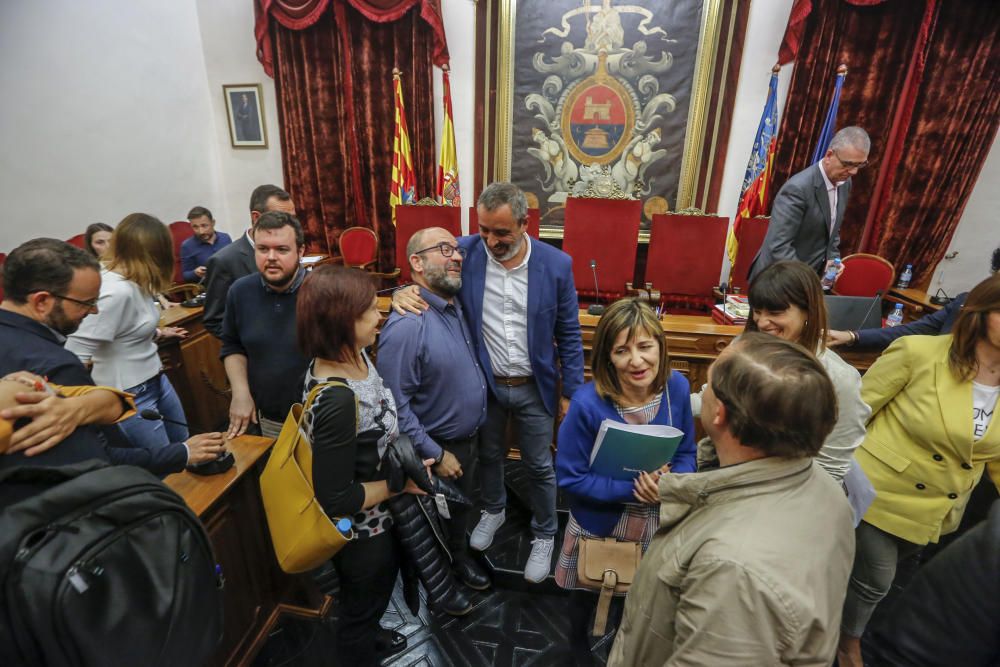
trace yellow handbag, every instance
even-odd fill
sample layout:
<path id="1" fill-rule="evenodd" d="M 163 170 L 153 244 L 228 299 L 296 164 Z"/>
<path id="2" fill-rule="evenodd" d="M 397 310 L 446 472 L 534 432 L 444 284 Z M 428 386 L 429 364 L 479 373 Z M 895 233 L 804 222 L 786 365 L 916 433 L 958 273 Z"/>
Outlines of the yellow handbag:
<path id="1" fill-rule="evenodd" d="M 298 573 L 317 568 L 344 547 L 353 536 L 353 530 L 346 535 L 335 526 L 336 520 L 327 516 L 315 495 L 312 474 L 312 447 L 301 428 L 302 417 L 308 410 L 319 391 L 328 386 L 348 386 L 341 382 L 334 381 L 317 385 L 309 392 L 305 405 L 295 404 L 291 407 L 260 479 L 261 494 L 274 550 L 281 569 L 288 573 Z M 357 425 L 357 402 L 355 398 L 356 420 Z"/>
<path id="2" fill-rule="evenodd" d="M 577 566 L 577 585 L 599 591 L 599 599 L 592 634 L 601 637 L 605 632 L 608 613 L 613 592 L 628 592 L 637 571 L 642 555 L 641 544 L 637 542 L 619 541 L 613 537 L 603 538 L 593 538 L 581 536 L 579 540 L 579 548 Z"/>

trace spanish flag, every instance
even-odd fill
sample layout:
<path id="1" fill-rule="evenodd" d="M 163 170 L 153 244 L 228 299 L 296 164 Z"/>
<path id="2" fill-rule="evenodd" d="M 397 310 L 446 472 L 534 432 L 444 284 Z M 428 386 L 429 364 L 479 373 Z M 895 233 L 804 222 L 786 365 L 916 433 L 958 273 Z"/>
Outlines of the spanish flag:
<path id="1" fill-rule="evenodd" d="M 735 265 L 738 252 L 739 238 L 741 223 L 744 219 L 766 214 L 766 206 L 772 173 L 777 131 L 778 114 L 777 109 L 777 91 L 779 65 L 774 66 L 770 80 L 768 94 L 743 182 L 739 204 L 739 209 L 727 239 L 727 253 L 731 266 Z"/>
<path id="2" fill-rule="evenodd" d="M 390 196 L 390 205 L 392 212 L 392 223 L 396 225 L 395 208 L 398 204 L 411 204 L 415 199 L 415 177 L 411 153 L 410 143 L 405 116 L 405 108 L 403 100 L 399 69 L 393 69 L 393 77 L 395 120 L 392 178 Z"/>
<path id="3" fill-rule="evenodd" d="M 443 117 L 442 138 L 437 177 L 437 200 L 441 205 L 457 206 L 461 205 L 452 105 L 450 91 L 449 65 L 443 65 L 442 70 L 444 113 Z"/>

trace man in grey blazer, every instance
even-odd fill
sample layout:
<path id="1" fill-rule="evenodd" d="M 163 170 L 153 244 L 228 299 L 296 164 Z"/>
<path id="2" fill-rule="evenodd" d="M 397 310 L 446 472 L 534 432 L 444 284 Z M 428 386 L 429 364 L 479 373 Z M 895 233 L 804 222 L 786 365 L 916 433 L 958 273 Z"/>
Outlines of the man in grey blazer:
<path id="1" fill-rule="evenodd" d="M 822 274 L 834 259 L 840 257 L 840 231 L 851 188 L 851 177 L 868 164 L 870 141 L 867 133 L 859 126 L 844 127 L 836 133 L 824 157 L 817 163 L 789 178 L 779 191 L 772 206 L 771 218 L 765 238 L 749 272 L 750 283 L 767 267 L 780 260 L 800 260 Z"/>
<path id="2" fill-rule="evenodd" d="M 288 193 L 276 185 L 267 184 L 256 187 L 250 198 L 250 215 L 251 223 L 245 234 L 218 252 L 209 259 L 204 279 L 205 289 L 205 306 L 203 320 L 205 328 L 216 337 L 221 338 L 226 299 L 230 287 L 238 278 L 257 272 L 252 229 L 258 218 L 264 213 L 270 211 L 281 211 L 293 216 L 296 212 L 294 203 Z"/>

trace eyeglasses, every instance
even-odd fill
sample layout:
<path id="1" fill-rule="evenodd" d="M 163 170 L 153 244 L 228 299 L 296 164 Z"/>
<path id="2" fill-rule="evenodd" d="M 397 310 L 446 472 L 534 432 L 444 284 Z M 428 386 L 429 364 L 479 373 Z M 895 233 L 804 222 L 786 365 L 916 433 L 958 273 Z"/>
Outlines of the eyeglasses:
<path id="1" fill-rule="evenodd" d="M 49 292 L 50 295 L 56 298 L 74 303 L 84 307 L 90 310 L 97 308 L 99 299 L 88 300 L 86 301 L 73 298 L 65 295 Z M 48 290 L 35 290 L 29 293 L 38 293 Z"/>
<path id="2" fill-rule="evenodd" d="M 461 247 L 452 245 L 446 242 L 442 242 L 436 245 L 416 251 L 414 254 L 420 254 L 437 249 L 445 258 L 450 257 L 457 252 L 460 257 L 464 259 L 467 254 L 467 250 Z"/>
<path id="3" fill-rule="evenodd" d="M 833 154 L 837 157 L 838 161 L 847 169 L 862 169 L 869 165 L 869 161 L 865 160 L 861 162 L 846 161 L 841 158 L 837 152 L 837 151 L 832 149 Z"/>

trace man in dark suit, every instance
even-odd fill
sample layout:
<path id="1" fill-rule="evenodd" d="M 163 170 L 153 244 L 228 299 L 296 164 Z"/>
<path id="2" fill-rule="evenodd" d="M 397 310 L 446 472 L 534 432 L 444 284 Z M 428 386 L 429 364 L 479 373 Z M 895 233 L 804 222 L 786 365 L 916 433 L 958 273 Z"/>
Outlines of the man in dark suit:
<path id="1" fill-rule="evenodd" d="M 772 206 L 771 218 L 765 238 L 749 271 L 750 283 L 767 267 L 780 260 L 800 260 L 822 274 L 835 259 L 840 257 L 840 231 L 851 188 L 851 177 L 867 165 L 871 140 L 862 128 L 851 126 L 839 130 L 833 138 L 825 156 L 817 163 L 789 178 L 779 191 Z"/>
<path id="2" fill-rule="evenodd" d="M 486 550 L 505 518 L 504 460 L 506 453 L 506 423 L 510 417 L 516 423 L 521 460 L 530 478 L 532 549 L 524 571 L 525 580 L 537 583 L 548 577 L 557 524 L 555 508 L 556 484 L 551 452 L 555 416 L 564 414 L 574 393 L 583 383 L 583 352 L 577 299 L 572 272 L 572 259 L 564 252 L 527 236 L 527 204 L 524 193 L 512 183 L 499 182 L 488 185 L 478 200 L 479 235 L 460 237 L 458 246 L 466 252 L 458 298 L 475 343 L 475 350 L 489 387 L 486 422 L 481 430 L 479 458 L 483 513 L 469 541 L 474 550 Z M 409 289 L 394 296 L 399 302 L 418 291 Z M 418 298 L 409 301 L 425 311 L 428 305 Z"/>
<path id="3" fill-rule="evenodd" d="M 294 203 L 287 192 L 275 185 L 259 185 L 252 193 L 250 203 L 250 212 L 251 224 L 244 235 L 219 251 L 209 259 L 204 280 L 206 286 L 204 315 L 203 320 L 206 329 L 217 337 L 221 337 L 226 298 L 229 288 L 234 281 L 257 271 L 252 233 L 253 227 L 260 215 L 268 211 L 281 211 L 294 216 L 296 212 Z"/>

